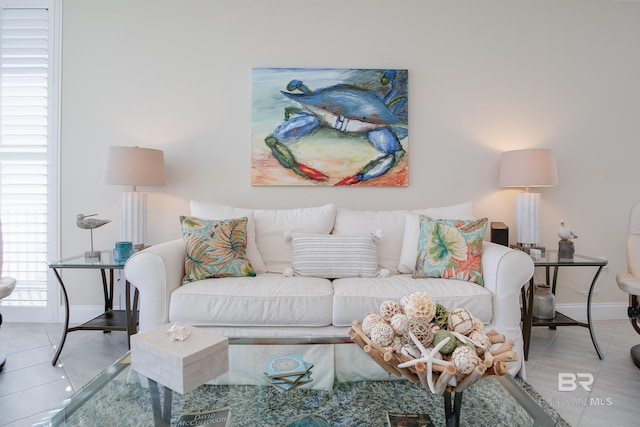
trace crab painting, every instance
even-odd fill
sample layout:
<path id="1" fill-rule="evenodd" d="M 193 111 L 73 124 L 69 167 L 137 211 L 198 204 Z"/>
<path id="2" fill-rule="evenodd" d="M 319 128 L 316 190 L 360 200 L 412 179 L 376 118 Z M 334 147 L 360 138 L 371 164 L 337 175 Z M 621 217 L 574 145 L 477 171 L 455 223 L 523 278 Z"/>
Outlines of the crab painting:
<path id="1" fill-rule="evenodd" d="M 284 109 L 284 120 L 279 124 L 264 138 L 264 142 L 279 165 L 291 173 L 311 182 L 324 183 L 331 177 L 311 162 L 319 158 L 301 161 L 294 152 L 293 146 L 306 143 L 322 132 L 326 135 L 333 135 L 334 139 L 346 139 L 352 144 L 367 144 L 373 147 L 375 154 L 350 175 L 339 177 L 335 185 L 348 185 L 366 182 L 385 175 L 395 167 L 407 151 L 402 142 L 408 135 L 407 117 L 406 70 L 367 70 L 369 76 L 377 74 L 376 81 L 339 83 L 315 89 L 309 88 L 302 80 L 294 78 L 289 80 L 285 91 L 279 91 L 280 95 L 291 101 Z M 319 147 L 318 152 L 323 153 Z"/>

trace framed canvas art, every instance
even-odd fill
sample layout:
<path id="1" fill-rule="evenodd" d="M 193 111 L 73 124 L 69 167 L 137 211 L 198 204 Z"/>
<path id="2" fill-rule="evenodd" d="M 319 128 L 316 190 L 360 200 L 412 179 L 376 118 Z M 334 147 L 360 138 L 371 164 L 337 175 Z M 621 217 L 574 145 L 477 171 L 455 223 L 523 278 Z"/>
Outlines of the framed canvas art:
<path id="1" fill-rule="evenodd" d="M 252 156 L 251 179 L 253 185 L 324 185 L 408 186 L 408 71 L 399 69 L 316 69 L 294 68 L 254 68 L 252 74 Z"/>

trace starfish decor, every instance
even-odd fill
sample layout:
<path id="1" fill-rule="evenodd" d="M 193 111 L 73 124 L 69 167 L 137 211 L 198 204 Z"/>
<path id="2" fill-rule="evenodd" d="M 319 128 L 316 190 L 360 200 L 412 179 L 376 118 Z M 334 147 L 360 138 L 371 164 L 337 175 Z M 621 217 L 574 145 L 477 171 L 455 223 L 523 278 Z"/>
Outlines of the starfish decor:
<path id="1" fill-rule="evenodd" d="M 419 349 L 421 353 L 421 358 L 412 360 L 398 365 L 398 368 L 404 368 L 414 366 L 420 362 L 426 363 L 427 369 L 427 382 L 431 392 L 435 394 L 435 390 L 432 376 L 433 364 L 445 366 L 452 365 L 452 362 L 436 358 L 440 350 L 451 339 L 447 337 L 436 345 L 433 349 L 430 350 L 425 348 L 412 332 L 409 332 L 409 336 Z"/>

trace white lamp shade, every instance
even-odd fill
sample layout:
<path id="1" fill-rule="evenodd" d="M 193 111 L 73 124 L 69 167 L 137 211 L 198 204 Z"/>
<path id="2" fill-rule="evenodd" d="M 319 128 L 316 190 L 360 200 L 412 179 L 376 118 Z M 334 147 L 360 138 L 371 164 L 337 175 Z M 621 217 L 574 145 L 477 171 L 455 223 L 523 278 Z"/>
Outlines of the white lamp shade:
<path id="1" fill-rule="evenodd" d="M 105 160 L 105 165 L 103 179 L 104 184 L 124 185 L 139 186 L 164 186 L 166 183 L 164 165 L 164 155 L 162 150 L 137 147 L 131 147 L 113 146 L 108 148 L 107 154 Z"/>
<path id="2" fill-rule="evenodd" d="M 147 193 L 136 191 L 136 186 L 165 186 L 164 157 L 162 150 L 134 147 L 125 147 L 115 146 L 108 149 L 105 161 L 103 180 L 104 184 L 125 185 L 133 186 L 133 191 L 122 193 L 120 205 L 120 241 L 131 241 L 133 246 L 139 249 L 145 247 L 147 230 L 146 220 L 147 214 Z"/>
<path id="3" fill-rule="evenodd" d="M 525 149 L 521 150 L 510 151 L 502 153 L 502 157 L 500 165 L 499 184 L 502 187 L 546 187 L 558 185 L 558 177 L 556 160 L 554 151 L 550 149 Z"/>

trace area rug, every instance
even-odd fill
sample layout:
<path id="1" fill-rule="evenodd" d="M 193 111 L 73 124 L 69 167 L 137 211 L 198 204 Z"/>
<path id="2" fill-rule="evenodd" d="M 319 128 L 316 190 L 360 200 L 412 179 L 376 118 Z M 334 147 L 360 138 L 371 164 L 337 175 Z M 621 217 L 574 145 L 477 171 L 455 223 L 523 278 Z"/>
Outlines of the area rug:
<path id="1" fill-rule="evenodd" d="M 332 391 L 320 390 L 294 389 L 283 393 L 270 386 L 220 386 L 206 385 L 186 395 L 173 394 L 171 426 L 177 425 L 181 415 L 186 412 L 203 411 L 230 406 L 230 421 L 228 425 L 242 427 L 282 426 L 288 420 L 302 414 L 317 414 L 327 419 L 332 426 L 365 427 L 385 427 L 387 412 L 414 413 L 428 413 L 435 426 L 445 426 L 443 397 L 431 394 L 420 385 L 405 381 L 337 383 Z M 136 385 L 114 379 L 68 419 L 67 426 L 154 426 L 149 390 Z M 495 380 L 489 377 L 480 381 L 465 391 L 463 395 L 460 426 L 491 426 L 512 427 L 533 425 L 531 418 Z M 569 425 L 529 384 L 520 379 L 516 379 L 556 422 L 556 426 L 564 427 Z"/>

